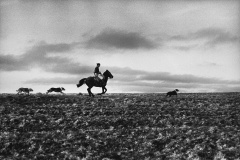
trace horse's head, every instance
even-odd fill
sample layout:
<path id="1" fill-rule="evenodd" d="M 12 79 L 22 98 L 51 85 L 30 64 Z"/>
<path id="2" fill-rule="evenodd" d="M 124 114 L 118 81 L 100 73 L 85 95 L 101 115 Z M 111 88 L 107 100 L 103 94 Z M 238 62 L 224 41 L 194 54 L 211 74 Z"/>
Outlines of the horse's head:
<path id="1" fill-rule="evenodd" d="M 104 76 L 109 78 L 113 78 L 113 76 L 107 69 L 103 74 Z"/>
<path id="2" fill-rule="evenodd" d="M 31 88 L 28 89 L 30 93 L 32 91 L 34 90 Z"/>
<path id="3" fill-rule="evenodd" d="M 65 88 L 61 87 L 62 88 L 60 89 L 65 91 Z"/>

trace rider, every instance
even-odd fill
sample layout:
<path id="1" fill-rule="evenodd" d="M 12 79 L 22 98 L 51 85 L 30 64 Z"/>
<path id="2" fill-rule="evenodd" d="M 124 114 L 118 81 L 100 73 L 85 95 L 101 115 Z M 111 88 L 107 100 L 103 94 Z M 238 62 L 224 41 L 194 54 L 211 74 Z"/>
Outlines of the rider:
<path id="1" fill-rule="evenodd" d="M 99 76 L 98 78 L 98 75 L 102 76 L 103 78 L 103 76 L 99 70 L 100 64 L 101 63 L 97 63 L 97 66 L 95 67 L 94 74 L 96 80 L 99 81 L 101 80 Z"/>

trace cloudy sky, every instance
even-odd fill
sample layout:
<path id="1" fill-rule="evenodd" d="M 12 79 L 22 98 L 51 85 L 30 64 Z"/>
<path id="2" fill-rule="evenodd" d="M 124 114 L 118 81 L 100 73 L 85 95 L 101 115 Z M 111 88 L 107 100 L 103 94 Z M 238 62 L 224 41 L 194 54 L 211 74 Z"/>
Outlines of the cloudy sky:
<path id="1" fill-rule="evenodd" d="M 79 80 L 92 75 L 97 62 L 101 63 L 100 71 L 103 72 L 108 69 L 113 74 L 114 78 L 109 80 L 107 87 L 109 93 L 124 92 L 165 92 L 178 88 L 182 93 L 195 92 L 240 92 L 240 1 L 235 0 L 157 0 L 40 0 L 0 0 L 0 93 L 15 93 L 19 87 L 33 88 L 34 92 L 45 92 L 51 87 L 64 87 L 68 93 L 86 93 L 87 86 L 85 85 L 80 88 L 75 87 Z M 101 92 L 101 88 L 94 88 L 93 92 Z"/>

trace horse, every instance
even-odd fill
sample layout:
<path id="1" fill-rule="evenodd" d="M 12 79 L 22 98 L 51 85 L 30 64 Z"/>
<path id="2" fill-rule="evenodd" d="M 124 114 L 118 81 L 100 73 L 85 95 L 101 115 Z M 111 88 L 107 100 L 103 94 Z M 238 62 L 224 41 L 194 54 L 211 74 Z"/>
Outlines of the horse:
<path id="1" fill-rule="evenodd" d="M 91 88 L 94 87 L 102 87 L 102 93 L 97 94 L 100 95 L 105 94 L 107 90 L 106 87 L 108 79 L 108 78 L 112 79 L 113 77 L 113 76 L 107 69 L 103 74 L 103 79 L 98 81 L 95 77 L 91 76 L 90 77 L 81 79 L 77 85 L 78 88 L 82 86 L 84 84 L 86 84 L 88 87 L 87 91 L 88 91 L 90 97 L 94 97 L 94 95 L 91 91 Z"/>

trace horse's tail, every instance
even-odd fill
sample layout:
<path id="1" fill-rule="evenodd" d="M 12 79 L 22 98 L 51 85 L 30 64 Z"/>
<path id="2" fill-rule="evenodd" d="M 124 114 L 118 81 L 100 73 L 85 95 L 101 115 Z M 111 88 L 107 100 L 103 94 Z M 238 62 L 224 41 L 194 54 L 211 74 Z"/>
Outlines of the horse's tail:
<path id="1" fill-rule="evenodd" d="M 77 85 L 77 87 L 78 87 L 82 86 L 85 82 L 86 78 L 82 78 L 84 79 L 81 79 Z"/>

